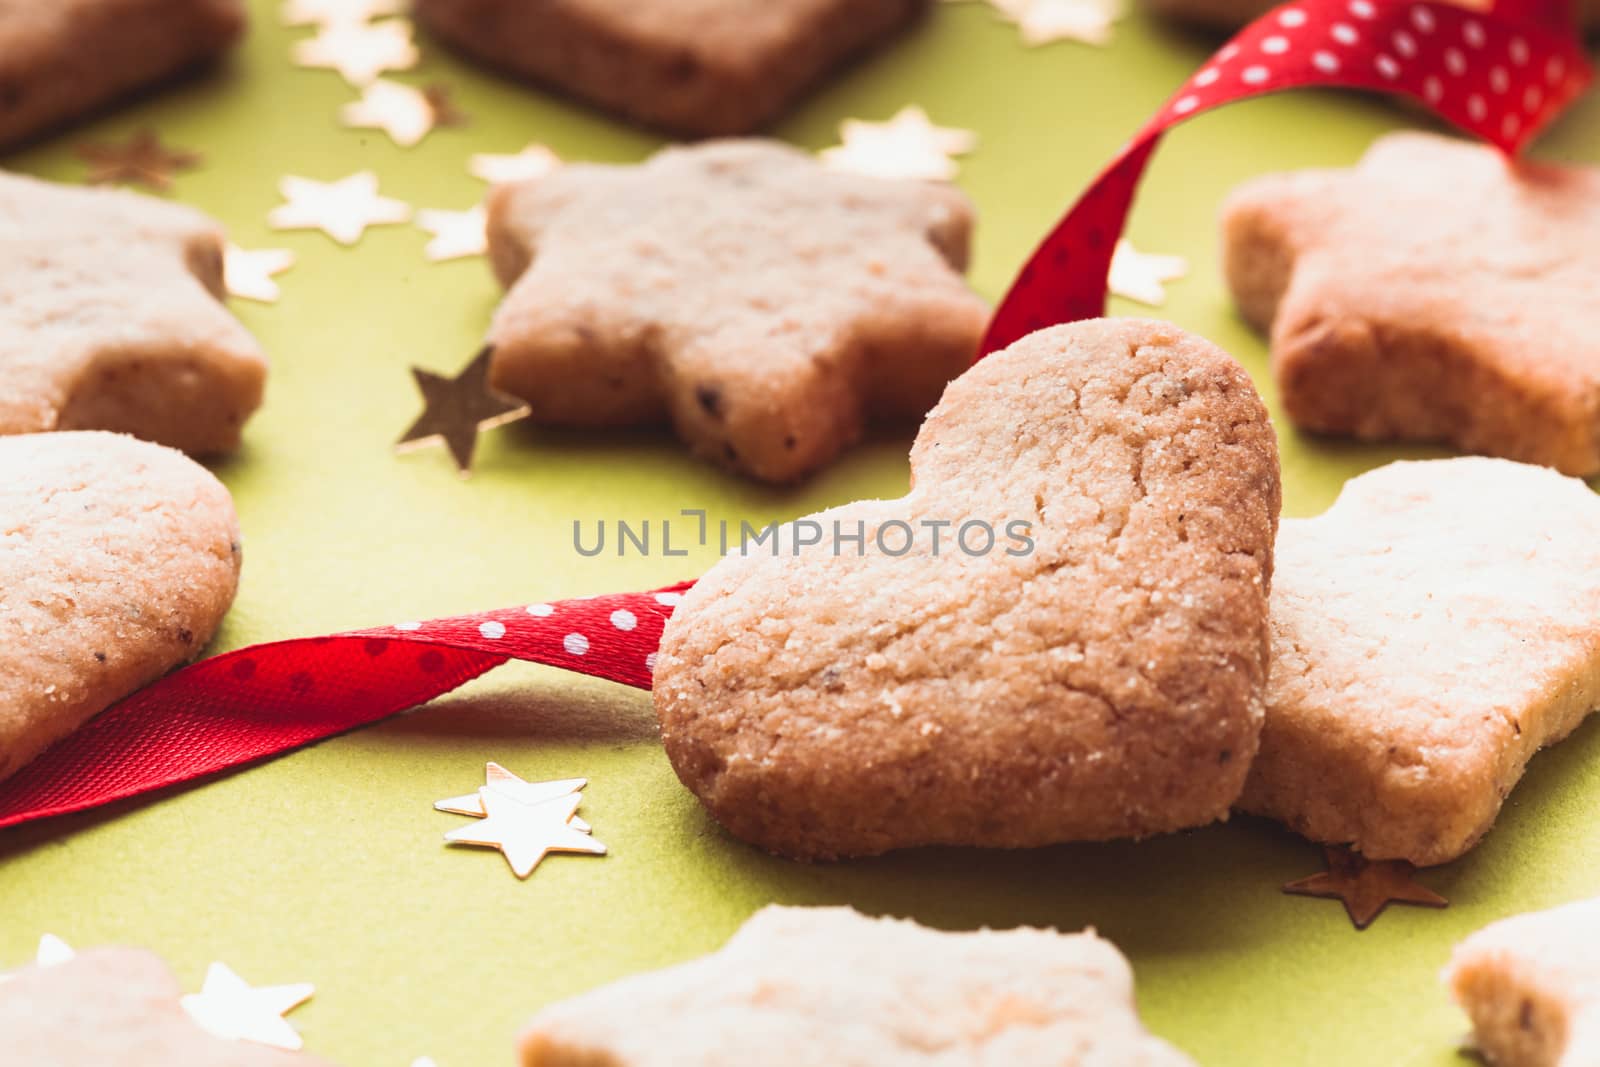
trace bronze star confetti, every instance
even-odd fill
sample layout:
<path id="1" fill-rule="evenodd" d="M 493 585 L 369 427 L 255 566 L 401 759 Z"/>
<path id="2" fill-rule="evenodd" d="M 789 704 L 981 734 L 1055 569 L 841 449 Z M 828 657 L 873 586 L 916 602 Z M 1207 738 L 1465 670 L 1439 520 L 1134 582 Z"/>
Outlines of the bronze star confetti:
<path id="1" fill-rule="evenodd" d="M 599 855 L 606 854 L 606 846 L 569 824 L 582 798 L 573 794 L 530 805 L 524 804 L 495 788 L 486 787 L 479 791 L 486 817 L 445 834 L 446 842 L 496 848 L 502 852 L 517 877 L 526 879 L 547 854 L 557 851 Z"/>
<path id="2" fill-rule="evenodd" d="M 433 122 L 436 127 L 461 127 L 469 124 L 470 117 L 454 103 L 453 93 L 449 86 L 439 83 L 431 83 L 423 86 L 422 92 L 433 114 Z"/>
<path id="3" fill-rule="evenodd" d="M 1151 306 L 1160 306 L 1166 299 L 1165 283 L 1180 279 L 1186 275 L 1188 268 L 1187 260 L 1178 256 L 1143 253 L 1136 249 L 1130 240 L 1119 239 L 1115 247 L 1108 278 L 1108 289 L 1113 294 Z"/>
<path id="4" fill-rule="evenodd" d="M 1327 846 L 1324 850 L 1326 871 L 1289 883 L 1282 890 L 1289 894 L 1341 900 L 1356 929 L 1366 929 L 1391 902 L 1443 909 L 1448 903 L 1443 897 L 1415 881 L 1416 867 L 1404 861 L 1371 861 L 1346 848 Z"/>
<path id="5" fill-rule="evenodd" d="M 213 962 L 208 970 L 200 993 L 182 996 L 180 1004 L 198 1026 L 218 1037 L 234 1040 L 243 1040 L 291 1051 L 299 1050 L 303 1045 L 301 1035 L 282 1016 L 314 995 L 314 987 L 309 983 L 253 988 L 222 962 Z"/>
<path id="6" fill-rule="evenodd" d="M 844 120 L 840 127 L 841 144 L 821 151 L 819 157 L 828 169 L 888 179 L 951 180 L 957 175 L 958 165 L 952 157 L 968 153 L 976 147 L 977 137 L 973 131 L 935 125 L 923 109 L 916 106 L 906 106 L 885 122 L 874 122 L 853 118 Z"/>
<path id="7" fill-rule="evenodd" d="M 170 189 L 174 175 L 197 166 L 204 158 L 198 152 L 166 146 L 152 128 L 142 128 L 123 143 L 95 142 L 77 146 L 76 154 L 90 166 L 87 181 L 93 184 L 121 183 L 142 185 L 160 191 Z"/>
<path id="8" fill-rule="evenodd" d="M 526 417 L 531 409 L 522 402 L 492 389 L 487 383 L 493 348 L 486 345 L 456 377 L 448 378 L 415 366 L 412 371 L 424 401 L 424 411 L 396 444 L 397 451 L 406 451 L 438 439 L 447 446 L 463 478 L 469 475 L 478 432 Z"/>

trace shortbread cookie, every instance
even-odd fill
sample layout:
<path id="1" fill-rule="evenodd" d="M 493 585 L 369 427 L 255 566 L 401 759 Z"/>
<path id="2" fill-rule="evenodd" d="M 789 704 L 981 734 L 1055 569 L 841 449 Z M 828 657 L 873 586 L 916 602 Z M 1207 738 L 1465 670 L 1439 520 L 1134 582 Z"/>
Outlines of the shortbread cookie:
<path id="1" fill-rule="evenodd" d="M 928 0 L 627 0 L 415 0 L 415 15 L 432 34 L 469 56 L 512 74 L 554 87 L 628 119 L 691 137 L 750 133 L 772 121 L 831 70 L 904 29 L 931 6 Z"/>
<path id="2" fill-rule="evenodd" d="M 1450 861 L 1470 849 L 1491 825 L 1534 752 L 1565 737 L 1600 701 L 1600 500 L 1583 483 L 1536 466 L 1471 458 L 1393 464 L 1351 480 L 1332 508 L 1319 518 L 1284 521 L 1278 539 L 1272 610 L 1273 658 L 1261 747 L 1239 806 L 1278 819 L 1314 841 L 1352 845 L 1370 859 L 1403 859 L 1422 866 Z"/>
<path id="3" fill-rule="evenodd" d="M 1144 0 L 1145 6 L 1159 15 L 1179 21 L 1217 30 L 1231 31 L 1279 6 L 1281 0 Z M 1590 28 L 1600 27 L 1600 0 L 1577 0 L 1576 7 L 1581 22 Z M 1488 0 L 1459 0 L 1460 6 L 1480 10 L 1488 8 Z"/>
<path id="4" fill-rule="evenodd" d="M 0 437 L 0 780 L 119 698 L 197 655 L 212 636 L 235 594 L 240 562 L 239 534 L 230 495 L 210 473 L 178 452 L 124 436 L 86 432 Z"/>
<path id="5" fill-rule="evenodd" d="M 1472 1019 L 1476 1046 L 1493 1067 L 1593 1067 L 1600 1062 L 1600 900 L 1590 900 L 1494 922 L 1458 944 L 1444 977 L 1455 999 Z"/>
<path id="6" fill-rule="evenodd" d="M 1271 333 L 1272 365 L 1288 414 L 1303 429 L 1364 438 L 1447 442 L 1463 450 L 1540 463 L 1580 476 L 1600 471 L 1600 262 L 1600 168 L 1508 163 L 1494 148 L 1432 135 L 1408 133 L 1382 137 L 1353 171 L 1306 171 L 1257 179 L 1235 192 L 1223 211 L 1226 271 L 1244 317 Z"/>
<path id="7" fill-rule="evenodd" d="M 267 361 L 251 336 L 221 305 L 224 234 L 216 223 L 193 209 L 124 191 L 69 187 L 0 172 L 0 435 L 75 428 L 121 431 L 201 455 L 236 448 L 243 422 L 260 404 Z"/>
<path id="8" fill-rule="evenodd" d="M 762 480 L 785 483 L 817 470 L 860 436 L 866 419 L 919 419 L 976 354 L 988 309 L 962 282 L 973 215 L 968 199 L 950 187 L 831 173 L 804 153 L 775 142 L 748 140 L 666 149 L 638 167 L 569 165 L 539 180 L 494 188 L 488 202 L 490 257 L 509 293 L 491 326 L 494 386 L 528 401 L 536 419 L 555 424 L 617 426 L 672 420 L 681 436 L 707 458 Z"/>
<path id="9" fill-rule="evenodd" d="M 100 948 L 79 953 L 74 959 L 47 967 L 27 967 L 0 987 L 0 1034 L 4 1035 L 4 1063 L 45 1067 L 326 1067 L 325 1062 L 303 1053 L 290 1053 L 247 1042 L 217 1038 L 195 1024 L 179 1005 L 183 990 L 165 962 L 146 950 L 124 948 Z"/>
<path id="10" fill-rule="evenodd" d="M 521 1039 L 522 1067 L 731 1067 L 780 1062 L 787 1067 L 1010 1067 L 1047 1064 L 1053 1067 L 1193 1067 L 1190 1059 L 1144 1030 L 1136 1013 L 1131 968 L 1116 948 L 1091 932 L 1072 935 L 1037 929 L 941 933 L 905 920 L 867 918 L 847 908 L 773 908 L 758 911 L 720 951 L 677 967 L 625 980 L 540 1011 Z"/>
<path id="11" fill-rule="evenodd" d="M 247 22 L 243 0 L 0 0 L 0 150 L 14 145 L 143 88 L 168 79 L 226 51 L 240 36 Z"/>
<path id="12" fill-rule="evenodd" d="M 788 857 L 833 858 L 932 844 L 1013 847 L 1150 835 L 1225 818 L 1256 752 L 1267 660 L 1267 594 L 1280 492 L 1275 439 L 1263 407 L 1243 369 L 1210 343 L 1162 323 L 1116 318 L 1047 329 L 986 358 L 953 383 L 924 424 L 911 453 L 912 490 L 897 501 L 858 501 L 799 521 L 784 545 L 750 544 L 720 561 L 688 592 L 666 628 L 655 671 L 654 696 L 666 750 L 680 778 L 734 835 Z"/>

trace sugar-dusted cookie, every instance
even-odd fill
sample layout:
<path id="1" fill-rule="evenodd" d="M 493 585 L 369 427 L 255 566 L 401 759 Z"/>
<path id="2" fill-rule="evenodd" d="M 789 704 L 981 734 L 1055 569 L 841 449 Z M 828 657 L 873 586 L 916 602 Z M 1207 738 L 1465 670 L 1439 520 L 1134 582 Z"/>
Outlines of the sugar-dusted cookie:
<path id="1" fill-rule="evenodd" d="M 1475 1045 L 1492 1067 L 1592 1067 L 1600 1062 L 1600 900 L 1587 900 L 1541 912 L 1520 915 L 1492 923 L 1459 943 L 1443 976 L 1448 988 L 1473 1022 Z"/>
<path id="2" fill-rule="evenodd" d="M 930 7 L 930 0 L 625 0 L 415 0 L 415 15 L 434 35 L 462 52 L 514 75 L 550 85 L 621 116 L 678 134 L 695 137 L 749 133 L 772 121 L 831 70 L 904 29 Z"/>
<path id="3" fill-rule="evenodd" d="M 243 422 L 260 404 L 267 363 L 255 341 L 221 304 L 225 239 L 220 226 L 194 209 L 119 190 L 76 188 L 0 172 L 0 435 L 63 429 L 117 430 L 202 455 L 236 448 Z"/>
<path id="4" fill-rule="evenodd" d="M 956 933 L 934 931 L 905 920 L 868 918 L 846 908 L 772 908 L 757 912 L 717 953 L 653 974 L 635 976 L 540 1011 L 521 1039 L 522 1067 L 731 1067 L 780 1062 L 787 1067 L 1010 1067 L 1047 1064 L 1053 1067 L 1193 1067 L 1190 1059 L 1144 1030 L 1135 1010 L 1132 972 L 1117 948 L 1089 932 L 1071 935 L 1037 929 Z"/>
<path id="5" fill-rule="evenodd" d="M 198 1026 L 180 1007 L 181 986 L 165 963 L 149 951 L 126 948 L 101 948 L 78 953 L 74 959 L 50 966 L 26 968 L 0 987 L 0 1034 L 4 1035 L 3 1063 L 35 1067 L 295 1067 L 326 1067 L 325 1062 L 303 1053 L 290 1053 L 243 1041 L 220 1039 Z"/>
<path id="6" fill-rule="evenodd" d="M 215 631 L 235 592 L 240 562 L 239 535 L 230 495 L 208 471 L 171 449 L 113 434 L 83 432 L 0 437 L 0 779 L 4 778 L 117 699 L 199 653 Z"/>
<path id="7" fill-rule="evenodd" d="M 1370 859 L 1403 859 L 1422 866 L 1446 862 L 1469 850 L 1488 829 L 1535 751 L 1566 736 L 1600 701 L 1600 500 L 1581 482 L 1535 466 L 1472 457 L 1394 464 L 1352 479 L 1331 509 L 1317 519 L 1285 520 L 1279 533 L 1272 605 L 1273 657 L 1261 747 L 1239 806 L 1278 819 L 1315 841 L 1352 845 Z"/>
<path id="8" fill-rule="evenodd" d="M 491 326 L 494 386 L 527 400 L 536 419 L 559 424 L 610 426 L 670 420 L 698 453 L 762 480 L 784 483 L 817 470 L 859 437 L 867 418 L 919 418 L 936 401 L 943 384 L 972 362 L 987 318 L 986 306 L 962 282 L 973 215 L 968 199 L 950 187 L 831 173 L 803 153 L 775 142 L 746 140 L 667 149 L 637 167 L 570 165 L 536 181 L 496 187 L 488 198 L 490 253 L 499 278 L 511 289 Z"/>
<path id="9" fill-rule="evenodd" d="M 1144 0 L 1145 6 L 1159 15 L 1179 21 L 1217 30 L 1233 30 L 1279 6 L 1280 0 Z M 1591 28 L 1600 27 L 1600 0 L 1576 0 L 1576 8 L 1581 22 Z M 1459 0 L 1460 6 L 1482 10 L 1489 6 L 1482 0 Z"/>
<path id="10" fill-rule="evenodd" d="M 1549 465 L 1571 474 L 1600 472 L 1600 236 L 1600 168 L 1508 163 L 1495 149 L 1439 136 L 1407 133 L 1382 137 L 1353 170 L 1313 170 L 1256 179 L 1235 192 L 1223 210 L 1226 273 L 1245 318 L 1271 333 L 1272 367 L 1290 417 L 1304 429 L 1374 439 L 1441 441 L 1471 451 Z"/>
<path id="11" fill-rule="evenodd" d="M 1225 818 L 1256 752 L 1267 661 L 1267 594 L 1280 492 L 1275 440 L 1263 406 L 1241 367 L 1210 343 L 1162 323 L 1114 318 L 1043 330 L 978 363 L 950 386 L 923 426 L 911 453 L 912 490 L 897 501 L 858 501 L 798 521 L 783 545 L 752 543 L 720 560 L 686 596 L 666 628 L 653 679 L 665 748 L 680 778 L 735 836 L 797 858 L 832 858 L 931 844 L 1013 847 L 1155 834 Z"/>
<path id="12" fill-rule="evenodd" d="M 133 92 L 172 77 L 224 52 L 239 38 L 247 22 L 243 0 L 0 0 L 0 149 L 12 146 Z"/>

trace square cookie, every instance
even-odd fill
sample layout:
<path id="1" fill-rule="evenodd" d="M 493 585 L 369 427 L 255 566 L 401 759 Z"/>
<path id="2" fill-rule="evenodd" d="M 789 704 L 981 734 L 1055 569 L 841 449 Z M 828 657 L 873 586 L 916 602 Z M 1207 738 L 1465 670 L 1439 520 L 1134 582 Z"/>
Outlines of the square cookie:
<path id="1" fill-rule="evenodd" d="M 0 0 L 0 150 L 20 143 L 126 95 L 169 78 L 224 52 L 241 36 L 247 22 L 243 0 Z"/>
<path id="2" fill-rule="evenodd" d="M 415 15 L 434 35 L 469 56 L 514 75 L 547 84 L 634 121 L 690 137 L 749 133 L 772 121 L 831 70 L 908 26 L 931 5 L 926 0 L 614 0 L 416 0 Z"/>
<path id="3" fill-rule="evenodd" d="M 1393 464 L 1352 479 L 1325 515 L 1281 522 L 1271 609 L 1272 657 L 1261 746 L 1238 806 L 1279 820 L 1315 842 L 1351 845 L 1371 860 L 1403 859 L 1422 866 L 1447 862 L 1469 850 L 1490 827 L 1533 753 L 1569 734 L 1600 702 L 1600 499 L 1581 482 L 1535 466 L 1471 457 Z"/>

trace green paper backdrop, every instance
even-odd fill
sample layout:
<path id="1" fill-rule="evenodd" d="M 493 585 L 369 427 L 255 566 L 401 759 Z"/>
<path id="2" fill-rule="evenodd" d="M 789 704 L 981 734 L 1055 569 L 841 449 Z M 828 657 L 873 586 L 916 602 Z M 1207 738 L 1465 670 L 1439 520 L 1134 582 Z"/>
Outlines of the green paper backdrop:
<path id="1" fill-rule="evenodd" d="M 508 667 L 417 713 L 161 799 L 0 833 L 0 966 L 23 964 L 45 930 L 80 946 L 122 941 L 157 949 L 193 990 L 214 957 L 255 983 L 314 981 L 317 997 L 291 1016 L 313 1051 L 348 1067 L 404 1067 L 423 1054 L 446 1067 L 511 1063 L 513 1033 L 540 1004 L 712 949 L 763 903 L 844 903 L 948 928 L 1094 925 L 1132 956 L 1147 1023 L 1207 1065 L 1452 1064 L 1465 1025 L 1436 982 L 1453 942 L 1487 920 L 1600 892 L 1600 731 L 1591 726 L 1536 761 L 1489 838 L 1468 857 L 1423 879 L 1453 901 L 1447 912 L 1395 909 L 1358 935 L 1335 903 L 1281 896 L 1280 884 L 1320 868 L 1318 849 L 1255 819 L 1149 842 L 1007 853 L 938 849 L 832 866 L 801 866 L 766 857 L 727 839 L 677 783 L 656 742 L 647 695 L 541 668 Z M 473 70 L 425 40 L 423 64 L 400 80 L 448 83 L 473 122 L 400 150 L 379 133 L 341 129 L 335 111 L 355 94 L 332 72 L 295 69 L 271 1 L 256 0 L 253 32 L 228 67 L 2 160 L 13 168 L 73 182 L 83 175 L 72 146 L 154 124 L 170 142 L 204 150 L 206 166 L 179 178 L 173 195 L 224 220 L 241 245 L 294 249 L 279 305 L 234 304 L 274 359 L 266 406 L 249 425 L 243 451 L 215 468 L 236 495 L 246 536 L 244 586 L 216 647 L 602 591 L 644 588 L 700 573 L 713 558 L 581 558 L 571 547 L 572 520 L 665 518 L 688 506 L 759 523 L 905 487 L 907 436 L 880 437 L 797 491 L 761 489 L 692 461 L 664 434 L 566 434 L 515 426 L 486 435 L 476 476 L 461 482 L 441 451 L 394 457 L 389 446 L 419 408 L 407 364 L 454 371 L 475 349 L 499 294 L 482 260 L 428 264 L 421 230 L 386 226 L 347 250 L 317 233 L 272 233 L 264 222 L 285 172 L 327 180 L 372 167 L 386 192 L 422 207 L 467 208 L 484 188 L 464 170 L 468 154 L 546 142 L 566 159 L 637 160 L 659 142 L 578 107 Z M 774 132 L 809 148 L 831 144 L 842 117 L 884 118 L 908 102 L 982 137 L 958 180 L 981 207 L 973 282 L 993 300 L 1048 224 L 1216 43 L 1132 16 L 1105 50 L 1065 43 L 1030 50 L 983 5 L 941 5 L 926 28 L 813 97 Z M 1238 355 L 1272 402 L 1263 343 L 1235 317 L 1216 268 L 1215 205 L 1236 182 L 1263 170 L 1351 163 L 1377 133 L 1420 120 L 1416 112 L 1352 94 L 1300 92 L 1234 107 L 1176 131 L 1157 158 L 1129 232 L 1145 250 L 1186 254 L 1193 266 L 1160 313 Z M 432 800 L 474 789 L 491 758 L 530 778 L 589 776 L 584 812 L 610 857 L 553 857 L 525 884 L 492 851 L 445 848 L 439 836 L 462 820 L 431 811 Z M 1280 422 L 1287 515 L 1322 511 L 1348 476 L 1395 458 L 1433 453 L 1311 441 Z M 1578 106 L 1535 151 L 1552 159 L 1600 161 L 1600 100 Z"/>

